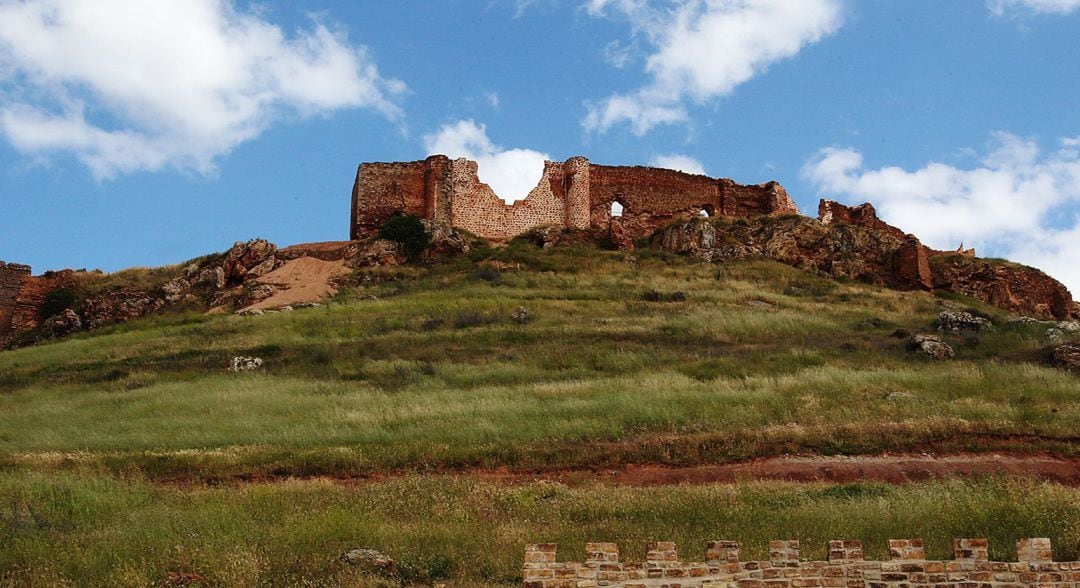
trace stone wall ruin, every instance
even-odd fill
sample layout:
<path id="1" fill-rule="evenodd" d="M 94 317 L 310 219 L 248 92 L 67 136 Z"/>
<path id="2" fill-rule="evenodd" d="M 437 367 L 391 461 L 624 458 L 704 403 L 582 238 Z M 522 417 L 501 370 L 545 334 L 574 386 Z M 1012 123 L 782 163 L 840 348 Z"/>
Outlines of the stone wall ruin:
<path id="1" fill-rule="evenodd" d="M 351 238 L 356 240 L 373 233 L 391 216 L 404 213 L 463 229 L 492 241 L 505 241 L 541 225 L 605 233 L 612 230 L 613 223 L 630 239 L 644 238 L 676 217 L 690 215 L 741 217 L 763 215 L 799 214 L 795 204 L 779 184 L 741 185 L 729 180 L 658 168 L 596 165 L 579 156 L 563 162 L 546 162 L 540 182 L 524 199 L 508 205 L 478 178 L 476 162 L 465 159 L 452 160 L 440 154 L 421 161 L 398 163 L 361 163 L 353 188 Z M 622 205 L 622 216 L 612 217 L 612 205 Z"/>

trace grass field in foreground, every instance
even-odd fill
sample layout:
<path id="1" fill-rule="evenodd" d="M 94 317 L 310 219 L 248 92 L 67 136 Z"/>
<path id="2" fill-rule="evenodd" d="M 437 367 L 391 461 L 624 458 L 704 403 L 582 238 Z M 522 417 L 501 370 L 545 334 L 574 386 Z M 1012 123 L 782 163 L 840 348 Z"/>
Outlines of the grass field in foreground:
<path id="1" fill-rule="evenodd" d="M 0 586 L 9 578 L 18 585 L 50 585 L 71 581 L 80 585 L 119 586 L 159 585 L 171 574 L 197 574 L 208 585 L 360 585 L 370 581 L 334 558 L 354 546 L 371 546 L 395 557 L 406 581 L 493 584 L 519 583 L 523 549 L 526 542 L 558 542 L 561 561 L 581 561 L 586 541 L 618 541 L 625 560 L 642 560 L 649 540 L 676 540 L 683 559 L 700 562 L 707 540 L 736 539 L 743 543 L 744 559 L 766 559 L 769 539 L 802 539 L 804 556 L 822 559 L 829 539 L 858 538 L 867 544 L 867 557 L 885 557 L 887 538 L 924 537 L 930 557 L 950 559 L 952 537 L 989 537 L 992 558 L 1009 560 L 1017 537 L 1047 536 L 1053 539 L 1057 559 L 1075 559 L 1080 541 L 1080 490 L 1045 484 L 993 479 L 926 483 L 901 487 L 870 483 L 838 486 L 778 483 L 641 488 L 590 486 L 573 488 L 546 482 L 502 487 L 465 478 L 413 477 L 378 483 L 345 486 L 318 480 L 191 489 L 163 487 L 141 482 L 66 474 L 0 473 Z"/>

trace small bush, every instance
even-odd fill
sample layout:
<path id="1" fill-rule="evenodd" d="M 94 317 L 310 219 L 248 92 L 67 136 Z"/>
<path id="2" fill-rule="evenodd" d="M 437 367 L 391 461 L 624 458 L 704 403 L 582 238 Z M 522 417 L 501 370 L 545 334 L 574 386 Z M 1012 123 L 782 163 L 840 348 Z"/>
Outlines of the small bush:
<path id="1" fill-rule="evenodd" d="M 491 267 L 483 267 L 471 273 L 471 278 L 477 280 L 485 281 L 495 285 L 500 284 L 502 280 L 502 275 L 500 271 Z"/>
<path id="2" fill-rule="evenodd" d="M 39 310 L 39 314 L 42 319 L 46 319 L 58 315 L 66 309 L 73 307 L 76 299 L 76 294 L 73 288 L 61 288 L 47 293 L 44 298 L 43 304 Z"/>
<path id="3" fill-rule="evenodd" d="M 463 311 L 458 313 L 453 322 L 455 328 L 465 328 L 488 325 L 496 323 L 500 320 L 497 316 L 473 311 Z"/>
<path id="4" fill-rule="evenodd" d="M 678 291 L 670 293 L 665 293 L 654 289 L 650 289 L 641 295 L 641 300 L 648 302 L 684 302 L 688 299 L 686 295 L 683 291 Z"/>
<path id="5" fill-rule="evenodd" d="M 427 231 L 420 218 L 414 215 L 406 214 L 398 214 L 385 221 L 379 230 L 380 237 L 400 244 L 405 254 L 410 261 L 415 261 L 428 245 L 429 237 Z"/>

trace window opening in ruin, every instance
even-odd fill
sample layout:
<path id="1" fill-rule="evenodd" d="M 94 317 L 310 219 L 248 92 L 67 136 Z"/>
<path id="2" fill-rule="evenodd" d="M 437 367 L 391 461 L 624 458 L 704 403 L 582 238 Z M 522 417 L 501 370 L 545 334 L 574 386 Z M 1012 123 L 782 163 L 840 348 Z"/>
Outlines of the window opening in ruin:
<path id="1" fill-rule="evenodd" d="M 702 205 L 699 211 L 699 216 L 703 218 L 709 218 L 713 216 L 713 208 L 709 205 Z"/>
<path id="2" fill-rule="evenodd" d="M 624 207 L 622 203 L 618 201 L 613 201 L 611 207 L 610 213 L 612 218 L 622 217 L 624 212 Z"/>

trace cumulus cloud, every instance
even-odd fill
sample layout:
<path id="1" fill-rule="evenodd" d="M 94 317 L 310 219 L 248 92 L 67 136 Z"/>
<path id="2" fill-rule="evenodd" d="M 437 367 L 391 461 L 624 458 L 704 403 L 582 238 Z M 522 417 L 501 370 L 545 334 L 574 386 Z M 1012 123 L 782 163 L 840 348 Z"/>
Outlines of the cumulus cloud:
<path id="1" fill-rule="evenodd" d="M 683 122 L 688 119 L 686 102 L 701 103 L 730 94 L 734 89 L 767 69 L 771 64 L 795 56 L 806 46 L 817 42 L 839 29 L 842 22 L 841 0 L 671 0 L 658 7 L 646 0 L 587 0 L 585 11 L 592 16 L 619 15 L 630 23 L 636 36 L 640 36 L 652 49 L 644 67 L 651 80 L 637 91 L 613 95 L 589 106 L 582 123 L 586 130 L 604 132 L 621 123 L 629 123 L 634 133 L 641 135 L 659 125 Z"/>
<path id="2" fill-rule="evenodd" d="M 704 167 L 700 161 L 687 155 L 681 154 L 664 154 L 655 156 L 651 159 L 649 165 L 655 167 L 680 171 L 693 174 L 706 175 Z"/>
<path id="3" fill-rule="evenodd" d="M 281 114 L 318 115 L 346 108 L 369 108 L 390 119 L 400 119 L 401 111 L 394 100 L 406 90 L 404 83 L 382 77 L 365 47 L 351 45 L 343 34 L 314 19 L 309 29 L 288 35 L 255 12 L 240 11 L 228 0 L 94 0 L 0 0 L 0 130 L 17 149 L 29 153 L 71 152 L 99 179 L 122 173 L 171 167 L 212 173 L 215 159 L 260 134 Z"/>
<path id="4" fill-rule="evenodd" d="M 961 167 L 933 161 L 914 171 L 892 166 L 867 169 L 861 153 L 851 148 L 830 148 L 820 151 L 802 170 L 803 178 L 815 184 L 822 196 L 835 197 L 853 203 L 871 201 L 885 220 L 922 238 L 927 244 L 940 249 L 956 248 L 960 243 L 978 248 L 982 255 L 1002 256 L 1043 269 L 1067 284 L 1073 292 L 1080 292 L 1080 247 L 1075 247 L 1080 233 L 1080 138 L 1064 138 L 1056 149 L 1046 152 L 1035 142 L 1006 133 L 996 133 L 988 152 L 970 166 Z"/>
<path id="5" fill-rule="evenodd" d="M 1071 13 L 1080 8 L 1080 0 L 988 0 L 987 5 L 992 14 L 999 16 L 1028 13 L 1055 15 L 1063 15 Z"/>
<path id="6" fill-rule="evenodd" d="M 464 157 L 477 162 L 479 179 L 490 186 L 497 195 L 509 202 L 524 199 L 532 189 L 537 186 L 543 174 L 544 162 L 550 159 L 548 154 L 528 149 L 505 149 L 494 144 L 487 135 L 486 126 L 469 119 L 442 126 L 438 131 L 424 136 L 425 147 L 429 155 L 442 154 L 454 159 Z"/>

